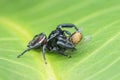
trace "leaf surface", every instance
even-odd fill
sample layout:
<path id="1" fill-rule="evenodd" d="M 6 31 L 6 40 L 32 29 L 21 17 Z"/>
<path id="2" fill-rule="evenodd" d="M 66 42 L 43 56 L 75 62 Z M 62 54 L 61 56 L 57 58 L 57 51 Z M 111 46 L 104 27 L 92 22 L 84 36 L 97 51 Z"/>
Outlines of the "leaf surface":
<path id="1" fill-rule="evenodd" d="M 120 45 L 119 47 L 120 41 L 120 1 L 118 0 L 109 0 L 111 1 L 103 0 L 69 0 L 63 1 L 65 0 L 54 0 L 50 1 L 46 0 L 28 0 L 30 1 L 24 0 L 20 0 L 16 1 L 12 0 L 1 0 L 0 3 L 0 59 L 0 80 L 118 80 L 120 77 L 120 72 L 119 74 L 120 66 Z M 84 37 L 88 35 L 92 37 L 90 41 L 88 42 L 84 42 L 84 41 L 77 45 L 77 51 L 70 53 L 73 57 L 69 59 L 59 54 L 51 53 L 47 52 L 46 55 L 47 60 L 48 64 L 44 64 L 43 57 L 42 59 L 41 49 L 37 51 L 33 50 L 27 53 L 19 59 L 18 60 L 17 55 L 27 48 L 26 46 L 29 41 L 31 40 L 34 35 L 43 32 L 48 36 L 51 31 L 55 29 L 57 25 L 63 23 L 72 23 L 79 27 L 83 27 L 83 35 Z"/>

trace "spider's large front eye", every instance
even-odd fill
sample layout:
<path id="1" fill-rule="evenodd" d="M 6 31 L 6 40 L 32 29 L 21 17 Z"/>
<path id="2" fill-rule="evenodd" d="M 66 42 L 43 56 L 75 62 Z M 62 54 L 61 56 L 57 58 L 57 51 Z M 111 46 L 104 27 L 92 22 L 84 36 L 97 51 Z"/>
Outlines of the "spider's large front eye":
<path id="1" fill-rule="evenodd" d="M 82 34 L 79 32 L 74 32 L 71 36 L 69 40 L 74 44 L 78 44 L 82 39 Z"/>

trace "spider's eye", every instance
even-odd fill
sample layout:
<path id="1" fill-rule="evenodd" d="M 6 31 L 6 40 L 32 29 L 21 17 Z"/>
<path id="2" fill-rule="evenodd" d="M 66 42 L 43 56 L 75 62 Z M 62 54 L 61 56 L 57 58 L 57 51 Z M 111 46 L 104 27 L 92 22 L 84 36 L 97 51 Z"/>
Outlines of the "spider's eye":
<path id="1" fill-rule="evenodd" d="M 70 40 L 73 44 L 78 44 L 82 39 L 82 34 L 79 32 L 75 32 L 71 35 Z"/>

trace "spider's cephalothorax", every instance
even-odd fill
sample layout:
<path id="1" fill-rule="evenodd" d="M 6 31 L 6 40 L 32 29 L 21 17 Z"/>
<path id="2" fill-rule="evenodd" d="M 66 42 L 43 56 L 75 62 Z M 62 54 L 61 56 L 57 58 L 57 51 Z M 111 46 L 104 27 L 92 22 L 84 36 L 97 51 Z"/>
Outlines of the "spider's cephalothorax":
<path id="1" fill-rule="evenodd" d="M 56 29 L 49 34 L 48 39 L 44 33 L 39 34 L 34 36 L 34 37 L 28 44 L 28 49 L 27 49 L 21 53 L 21 54 L 17 56 L 19 58 L 20 57 L 26 52 L 32 49 L 38 48 L 42 48 L 43 57 L 45 62 L 46 63 L 47 63 L 45 55 L 45 50 L 57 52 L 63 55 L 70 57 L 69 55 L 65 54 L 65 51 L 69 49 L 73 51 L 74 50 L 76 50 L 75 45 L 76 47 L 76 44 L 80 42 L 82 38 L 82 35 L 78 28 L 73 24 L 62 24 L 58 25 Z M 70 32 L 66 30 L 62 30 L 62 28 L 71 28 L 73 27 L 75 28 L 75 32 L 71 34 Z"/>

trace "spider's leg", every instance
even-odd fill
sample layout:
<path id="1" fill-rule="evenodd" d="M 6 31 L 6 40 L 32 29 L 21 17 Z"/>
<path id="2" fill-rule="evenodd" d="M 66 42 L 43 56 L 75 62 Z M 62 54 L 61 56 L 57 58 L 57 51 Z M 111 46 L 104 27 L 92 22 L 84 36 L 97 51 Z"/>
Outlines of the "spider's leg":
<path id="1" fill-rule="evenodd" d="M 42 43 L 38 43 L 34 46 L 31 46 L 29 47 L 16 57 L 19 58 L 27 52 L 31 50 L 32 49 L 34 49 L 40 46 L 41 44 Z"/>
<path id="2" fill-rule="evenodd" d="M 61 50 L 59 50 L 58 53 L 60 53 L 60 54 L 65 56 L 69 58 L 71 58 L 71 55 L 65 54 L 65 51 Z"/>
<path id="3" fill-rule="evenodd" d="M 68 30 L 63 30 L 64 32 L 65 33 L 69 35 L 70 37 L 72 35 L 71 32 L 67 31 Z"/>
<path id="4" fill-rule="evenodd" d="M 45 53 L 46 45 L 47 44 L 43 45 L 42 49 L 42 53 L 45 64 L 47 64 L 46 58 L 45 55 L 46 51 Z"/>
<path id="5" fill-rule="evenodd" d="M 17 56 L 17 58 L 19 58 L 27 52 L 31 50 L 33 48 L 29 48 L 25 50 L 23 52 Z"/>
<path id="6" fill-rule="evenodd" d="M 80 31 L 79 30 L 74 24 L 69 24 L 71 23 L 67 24 L 61 24 L 56 27 L 59 28 L 73 28 L 74 27 L 76 31 Z"/>
<path id="7" fill-rule="evenodd" d="M 59 46 L 59 48 L 58 52 L 63 55 L 68 57 L 72 57 L 69 55 L 64 53 L 66 49 L 67 50 L 68 49 L 75 50 L 75 46 L 66 42 L 65 43 L 65 39 L 64 41 L 60 40 L 58 41 L 57 42 L 57 46 Z"/>
<path id="8" fill-rule="evenodd" d="M 74 45 L 67 42 L 59 41 L 57 41 L 57 45 L 58 45 L 64 48 L 71 49 L 75 49 L 75 46 Z"/>

